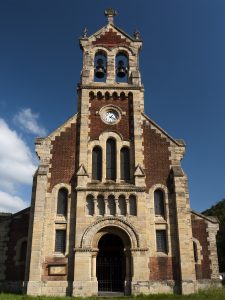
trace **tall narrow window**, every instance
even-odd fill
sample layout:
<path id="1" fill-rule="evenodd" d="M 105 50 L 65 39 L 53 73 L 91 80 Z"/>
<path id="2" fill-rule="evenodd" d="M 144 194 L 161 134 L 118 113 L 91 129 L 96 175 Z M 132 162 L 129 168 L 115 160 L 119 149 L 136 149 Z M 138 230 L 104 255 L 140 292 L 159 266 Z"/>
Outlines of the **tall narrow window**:
<path id="1" fill-rule="evenodd" d="M 196 264 L 198 261 L 198 255 L 197 244 L 194 240 L 193 242 L 193 246 L 194 254 L 194 260 Z"/>
<path id="2" fill-rule="evenodd" d="M 162 190 L 158 189 L 156 191 L 155 189 L 154 196 L 154 203 L 155 211 L 155 215 L 159 215 L 160 216 L 165 217 L 164 204 L 164 194 Z"/>
<path id="3" fill-rule="evenodd" d="M 55 252 L 61 253 L 65 253 L 66 236 L 66 231 L 64 230 L 56 230 L 55 245 Z"/>
<path id="4" fill-rule="evenodd" d="M 114 216 L 116 212 L 116 207 L 115 200 L 114 196 L 111 196 L 111 194 L 108 198 L 108 210 L 109 214 Z"/>
<path id="5" fill-rule="evenodd" d="M 103 196 L 101 195 L 100 194 L 97 198 L 97 205 L 98 215 L 103 216 L 104 216 L 105 212 L 105 201 Z M 96 211 L 95 213 L 97 213 Z"/>
<path id="6" fill-rule="evenodd" d="M 157 252 L 162 252 L 167 253 L 167 243 L 166 234 L 166 230 L 156 230 L 156 240 Z"/>
<path id="7" fill-rule="evenodd" d="M 132 195 L 129 197 L 130 211 L 130 215 L 135 216 L 137 216 L 137 208 L 136 197 Z"/>
<path id="8" fill-rule="evenodd" d="M 62 215 L 66 216 L 67 214 L 67 207 L 68 197 L 68 193 L 67 189 L 63 188 L 62 188 L 58 191 L 57 208 L 57 213 L 58 215 Z"/>
<path id="9" fill-rule="evenodd" d="M 122 195 L 120 195 L 118 200 L 119 202 L 119 206 L 118 204 L 119 211 L 117 212 L 119 215 L 123 215 L 125 216 L 127 212 L 126 204 L 126 200 L 124 196 Z"/>
<path id="10" fill-rule="evenodd" d="M 107 140 L 106 147 L 106 178 L 110 180 L 116 180 L 116 144 L 115 140 L 110 138 L 110 139 Z"/>
<path id="11" fill-rule="evenodd" d="M 97 146 L 93 148 L 92 155 L 92 178 L 95 180 L 101 180 L 102 178 L 102 151 L 100 147 Z"/>
<path id="12" fill-rule="evenodd" d="M 86 203 L 87 213 L 88 215 L 93 216 L 94 214 L 94 200 L 92 195 L 88 195 L 86 199 Z"/>
<path id="13" fill-rule="evenodd" d="M 120 152 L 121 172 L 121 179 L 127 181 L 131 180 L 130 179 L 130 152 L 128 147 L 123 147 Z"/>

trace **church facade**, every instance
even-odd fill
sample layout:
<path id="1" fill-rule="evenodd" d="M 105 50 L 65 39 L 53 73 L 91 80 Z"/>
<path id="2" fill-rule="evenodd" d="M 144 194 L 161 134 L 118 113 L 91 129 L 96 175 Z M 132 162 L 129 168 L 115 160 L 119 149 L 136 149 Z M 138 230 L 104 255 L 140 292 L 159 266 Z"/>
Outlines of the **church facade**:
<path id="1" fill-rule="evenodd" d="M 14 215 L 8 214 L 0 214 L 0 286 L 2 291 L 23 291 L 31 295 L 60 295 L 87 296 L 110 292 L 119 292 L 130 295 L 157 293 L 194 293 L 200 289 L 219 284 L 216 239 L 219 224 L 215 218 L 206 217 L 190 210 L 187 177 L 181 166 L 181 161 L 185 151 L 184 141 L 172 138 L 158 125 L 144 114 L 144 88 L 142 84 L 138 61 L 142 43 L 138 31 L 132 37 L 113 24 L 116 11 L 110 9 L 105 12 L 109 22 L 101 29 L 89 37 L 85 29 L 79 44 L 83 53 L 83 65 L 77 91 L 78 97 L 78 112 L 47 137 L 36 139 L 36 151 L 40 161 L 38 169 L 34 176 L 31 207 Z"/>

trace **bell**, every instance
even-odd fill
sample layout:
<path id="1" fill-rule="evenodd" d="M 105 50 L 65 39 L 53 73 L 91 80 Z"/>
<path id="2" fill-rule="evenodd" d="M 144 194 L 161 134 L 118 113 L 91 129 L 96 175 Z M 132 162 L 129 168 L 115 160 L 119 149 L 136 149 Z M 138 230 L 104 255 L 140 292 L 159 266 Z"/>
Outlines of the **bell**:
<path id="1" fill-rule="evenodd" d="M 103 78 L 105 75 L 106 71 L 103 64 L 103 60 L 102 59 L 98 59 L 97 62 L 97 64 L 95 70 L 95 76 L 98 78 Z"/>
<path id="2" fill-rule="evenodd" d="M 121 59 L 118 63 L 117 72 L 117 76 L 120 78 L 122 78 L 126 76 L 126 73 L 127 71 L 124 65 L 124 63 Z"/>

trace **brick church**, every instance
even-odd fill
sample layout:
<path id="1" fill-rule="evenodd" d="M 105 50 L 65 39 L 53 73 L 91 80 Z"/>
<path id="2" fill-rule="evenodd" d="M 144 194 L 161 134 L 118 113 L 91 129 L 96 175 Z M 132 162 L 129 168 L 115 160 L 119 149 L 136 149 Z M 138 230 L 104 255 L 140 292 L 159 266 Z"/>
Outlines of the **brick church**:
<path id="1" fill-rule="evenodd" d="M 215 218 L 204 216 L 190 209 L 187 177 L 181 166 L 181 161 L 185 151 L 185 145 L 182 140 L 174 139 L 144 113 L 144 91 L 139 66 L 139 54 L 143 44 L 138 31 L 132 37 L 113 24 L 116 11 L 109 9 L 104 12 L 108 20 L 106 25 L 94 34 L 89 36 L 86 28 L 80 40 L 80 47 L 83 52 L 83 62 L 80 81 L 77 88 L 78 112 L 48 136 L 36 139 L 36 150 L 40 163 L 33 180 L 31 207 L 14 214 L 0 213 L 0 291 L 23 292 L 32 295 L 86 296 L 117 292 L 125 295 L 159 293 L 177 293 L 188 294 L 213 285 L 219 285 L 216 239 L 219 224 Z"/>

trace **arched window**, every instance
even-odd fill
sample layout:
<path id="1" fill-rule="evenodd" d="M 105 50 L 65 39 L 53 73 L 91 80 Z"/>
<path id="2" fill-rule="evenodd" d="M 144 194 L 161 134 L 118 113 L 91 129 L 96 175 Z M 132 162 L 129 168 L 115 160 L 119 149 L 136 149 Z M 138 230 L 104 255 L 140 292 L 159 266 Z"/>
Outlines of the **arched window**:
<path id="1" fill-rule="evenodd" d="M 114 216 L 116 212 L 116 208 L 114 196 L 110 195 L 108 198 L 108 209 L 109 215 L 113 215 Z"/>
<path id="2" fill-rule="evenodd" d="M 110 138 L 109 138 L 106 143 L 106 179 L 111 180 L 116 180 L 116 143 L 114 139 Z"/>
<path id="3" fill-rule="evenodd" d="M 124 196 L 122 195 L 120 196 L 119 197 L 119 201 L 118 199 L 119 203 L 119 209 L 118 213 L 119 215 L 123 215 L 125 216 L 127 211 L 126 208 L 126 201 Z"/>
<path id="4" fill-rule="evenodd" d="M 19 261 L 25 263 L 26 259 L 27 249 L 27 240 L 25 240 L 21 243 L 20 248 L 20 252 Z"/>
<path id="5" fill-rule="evenodd" d="M 129 197 L 130 211 L 130 215 L 137 216 L 137 208 L 136 197 L 132 195 Z"/>
<path id="6" fill-rule="evenodd" d="M 95 180 L 101 180 L 102 178 L 102 151 L 100 147 L 97 146 L 93 148 L 92 155 L 92 179 Z"/>
<path id="7" fill-rule="evenodd" d="M 87 214 L 91 216 L 95 215 L 94 214 L 94 200 L 92 195 L 88 195 L 86 200 Z"/>
<path id="8" fill-rule="evenodd" d="M 67 207 L 68 197 L 68 193 L 67 189 L 63 188 L 62 188 L 58 191 L 57 208 L 57 213 L 58 215 L 62 215 L 66 216 L 67 214 Z"/>
<path id="9" fill-rule="evenodd" d="M 103 196 L 101 195 L 100 194 L 97 198 L 97 203 L 98 215 L 103 216 L 104 216 L 105 212 L 105 201 Z"/>
<path id="10" fill-rule="evenodd" d="M 95 56 L 94 63 L 94 81 L 97 82 L 105 82 L 106 80 L 106 73 L 107 61 L 106 54 L 102 51 L 98 51 Z"/>
<path id="11" fill-rule="evenodd" d="M 122 52 L 119 52 L 116 56 L 116 82 L 128 82 L 128 74 L 129 62 L 127 54 Z"/>
<path id="12" fill-rule="evenodd" d="M 164 194 L 162 190 L 158 189 L 156 191 L 155 189 L 154 196 L 154 203 L 155 211 L 155 215 L 159 215 L 160 216 L 165 217 L 164 202 Z"/>
<path id="13" fill-rule="evenodd" d="M 129 181 L 130 179 L 130 152 L 128 147 L 123 147 L 120 152 L 120 156 L 121 170 L 121 180 Z"/>

